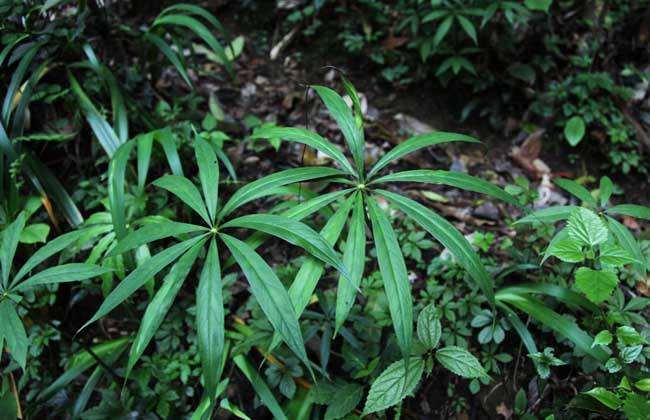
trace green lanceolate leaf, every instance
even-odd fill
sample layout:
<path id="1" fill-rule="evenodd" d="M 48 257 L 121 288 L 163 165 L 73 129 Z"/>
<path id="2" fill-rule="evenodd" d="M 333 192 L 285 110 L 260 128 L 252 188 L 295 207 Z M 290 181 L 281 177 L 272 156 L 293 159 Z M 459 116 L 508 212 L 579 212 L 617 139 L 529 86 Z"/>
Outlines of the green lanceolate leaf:
<path id="1" fill-rule="evenodd" d="M 599 312 L 599 308 L 579 293 L 567 288 L 558 285 L 542 283 L 531 283 L 527 284 L 523 284 L 507 287 L 500 289 L 498 295 L 515 294 L 523 295 L 530 294 L 539 294 L 552 297 L 562 302 L 571 307 L 581 308 L 594 313 Z"/>
<path id="2" fill-rule="evenodd" d="M 342 152 L 333 143 L 314 132 L 302 128 L 269 126 L 270 127 L 262 127 L 256 130 L 250 137 L 252 139 L 264 139 L 279 138 L 286 141 L 296 142 L 304 144 L 313 148 L 325 154 L 341 165 L 342 168 L 351 175 L 356 176 L 356 172 Z"/>
<path id="3" fill-rule="evenodd" d="M 0 321 L 2 324 L 2 335 L 6 341 L 8 350 L 12 356 L 24 370 L 26 365 L 26 360 L 28 343 L 28 339 L 22 322 L 17 313 L 13 302 L 9 299 L 0 300 Z"/>
<path id="4" fill-rule="evenodd" d="M 119 240 L 127 234 L 125 208 L 125 175 L 128 159 L 132 150 L 136 143 L 135 141 L 129 141 L 118 148 L 114 154 L 109 164 L 108 177 L 108 188 L 110 208 L 116 235 Z"/>
<path id="5" fill-rule="evenodd" d="M 464 173 L 458 172 L 439 170 L 411 170 L 390 174 L 377 179 L 372 183 L 393 182 L 416 182 L 446 185 L 492 196 L 505 202 L 518 206 L 519 204 L 515 197 L 489 182 L 473 176 Z"/>
<path id="6" fill-rule="evenodd" d="M 168 127 L 154 131 L 154 138 L 160 143 L 162 147 L 173 175 L 183 176 L 183 171 L 173 133 L 171 128 Z"/>
<path id="7" fill-rule="evenodd" d="M 108 314 L 115 308 L 167 266 L 193 246 L 199 242 L 205 240 L 205 235 L 201 235 L 175 245 L 162 251 L 149 259 L 146 263 L 139 266 L 120 282 L 114 290 L 107 296 L 98 310 L 89 321 L 86 322 L 80 329 L 80 331 L 92 323 Z"/>
<path id="8" fill-rule="evenodd" d="M 5 289 L 8 287 L 9 278 L 15 253 L 20 239 L 21 232 L 23 231 L 26 221 L 26 216 L 24 212 L 21 212 L 13 222 L 2 231 L 0 250 L 0 267 L 2 270 L 2 284 Z"/>
<path id="9" fill-rule="evenodd" d="M 650 220 L 650 207 L 640 205 L 630 204 L 621 204 L 607 209 L 607 213 L 612 214 L 617 214 L 641 219 Z"/>
<path id="10" fill-rule="evenodd" d="M 408 275 L 400 246 L 389 220 L 386 215 L 377 205 L 373 199 L 368 199 L 367 203 L 369 217 L 371 221 L 374 241 L 376 249 L 378 262 L 381 273 L 398 344 L 405 359 L 410 355 L 413 330 L 413 306 Z"/>
<path id="11" fill-rule="evenodd" d="M 369 179 L 380 170 L 392 162 L 408 154 L 423 148 L 445 143 L 458 141 L 465 142 L 479 143 L 479 141 L 471 137 L 460 134 L 444 132 L 434 132 L 429 134 L 421 135 L 410 138 L 401 143 L 385 154 L 373 167 L 368 174 Z"/>
<path id="12" fill-rule="evenodd" d="M 20 269 L 17 274 L 13 277 L 12 284 L 14 284 L 18 282 L 33 269 L 48 258 L 61 251 L 83 236 L 88 233 L 88 229 L 83 229 L 64 234 L 50 241 L 45 245 L 37 250 L 25 263 Z"/>
<path id="13" fill-rule="evenodd" d="M 339 277 L 337 290 L 337 294 L 335 318 L 335 334 L 342 327 L 355 301 L 356 292 L 359 287 L 365 266 L 366 229 L 365 222 L 365 213 L 363 195 L 358 192 L 353 196 L 354 202 L 354 207 L 352 216 L 349 222 L 349 229 L 343 257 L 343 264 L 350 269 L 351 281 L 349 282 Z"/>
<path id="14" fill-rule="evenodd" d="M 568 219 L 573 212 L 575 210 L 579 208 L 578 206 L 555 206 L 535 211 L 516 221 L 515 224 L 545 223 L 552 224 L 559 221 Z"/>
<path id="15" fill-rule="evenodd" d="M 48 268 L 28 278 L 24 281 L 16 285 L 12 290 L 22 291 L 30 287 L 46 284 L 50 284 L 66 282 L 78 281 L 102 275 L 110 271 L 110 269 L 90 264 L 76 263 L 69 263 Z"/>
<path id="16" fill-rule="evenodd" d="M 210 222 L 214 222 L 216 215 L 217 202 L 218 198 L 219 174 L 219 168 L 216 155 L 212 147 L 203 139 L 198 136 L 196 136 L 194 145 L 196 158 L 199 169 L 199 177 L 201 184 L 204 198 L 210 218 Z"/>
<path id="17" fill-rule="evenodd" d="M 642 276 L 645 276 L 646 270 L 646 264 L 643 262 L 645 258 L 639 244 L 627 227 L 611 217 L 606 217 L 610 231 L 614 234 L 619 245 L 625 249 L 638 262 L 633 264 L 633 267 L 636 272 Z"/>
<path id="18" fill-rule="evenodd" d="M 574 321 L 564 317 L 548 307 L 541 301 L 531 296 L 513 293 L 500 293 L 496 295 L 499 301 L 508 303 L 529 315 L 543 324 L 571 341 L 582 351 L 603 363 L 609 358 L 608 354 L 598 348 L 592 348 L 593 338 L 588 334 L 579 328 Z"/>
<path id="19" fill-rule="evenodd" d="M 161 324 L 174 301 L 177 294 L 181 288 L 195 261 L 204 243 L 204 239 L 194 245 L 178 259 L 164 279 L 161 286 L 147 307 L 143 317 L 137 334 L 131 347 L 127 368 L 126 377 L 128 377 L 131 371 L 143 353 Z"/>
<path id="20" fill-rule="evenodd" d="M 436 351 L 435 357 L 444 367 L 457 375 L 467 378 L 479 378 L 487 375 L 484 369 L 478 360 L 478 359 L 465 349 L 455 346 L 448 346 Z"/>
<path id="21" fill-rule="evenodd" d="M 239 368 L 249 381 L 262 402 L 271 412 L 276 419 L 281 420 L 287 420 L 287 418 L 279 404 L 263 378 L 258 372 L 243 355 L 237 355 L 233 359 L 238 368 Z"/>
<path id="22" fill-rule="evenodd" d="M 178 197 L 182 201 L 195 211 L 208 225 L 212 225 L 211 221 L 199 191 L 193 183 L 188 179 L 184 177 L 175 175 L 166 175 L 153 182 L 153 184 L 169 191 Z"/>
<path id="23" fill-rule="evenodd" d="M 191 88 L 193 87 L 191 80 L 184 65 L 172 48 L 161 38 L 154 34 L 150 32 L 144 32 L 143 36 L 147 40 L 156 46 L 168 60 L 169 60 L 179 73 L 187 85 Z"/>
<path id="24" fill-rule="evenodd" d="M 601 207 L 605 207 L 607 204 L 613 192 L 614 187 L 613 183 L 609 177 L 603 176 L 600 180 L 599 190 L 600 198 L 600 203 Z"/>
<path id="25" fill-rule="evenodd" d="M 196 315 L 198 344 L 206 393 L 208 395 L 215 395 L 221 373 L 221 362 L 223 355 L 225 343 L 225 328 L 221 273 L 217 244 L 213 238 L 210 245 L 199 280 L 199 285 L 196 292 Z"/>
<path id="26" fill-rule="evenodd" d="M 255 199 L 266 196 L 272 193 L 275 188 L 290 184 L 328 177 L 341 175 L 341 172 L 333 168 L 317 167 L 310 167 L 306 168 L 297 168 L 281 171 L 267 176 L 252 182 L 239 189 L 221 209 L 218 218 L 222 219 L 240 206 Z"/>
<path id="27" fill-rule="evenodd" d="M 606 241 L 608 237 L 608 230 L 602 219 L 591 210 L 581 207 L 572 212 L 567 224 L 568 235 L 572 239 L 583 245 L 594 246 L 602 243 Z"/>
<path id="28" fill-rule="evenodd" d="M 253 214 L 239 217 L 229 221 L 222 226 L 222 228 L 235 227 L 254 229 L 277 237 L 297 246 L 301 247 L 318 259 L 333 266 L 347 278 L 350 278 L 348 271 L 343 264 L 340 256 L 324 238 L 308 226 L 303 223 L 293 219 L 278 215 L 260 214 Z"/>
<path id="29" fill-rule="evenodd" d="M 107 257 L 115 256 L 136 248 L 142 245 L 166 238 L 179 235 L 197 232 L 208 232 L 207 228 L 203 226 L 164 220 L 166 221 L 148 223 L 139 229 L 130 233 L 117 244 L 107 255 Z"/>
<path id="30" fill-rule="evenodd" d="M 363 172 L 363 157 L 364 143 L 363 139 L 362 128 L 357 125 L 351 109 L 339 94 L 332 89 L 322 86 L 313 85 L 312 87 L 317 93 L 338 125 L 347 143 L 359 172 Z"/>
<path id="31" fill-rule="evenodd" d="M 423 308 L 418 317 L 417 322 L 417 332 L 418 338 L 426 348 L 430 350 L 437 347 L 441 337 L 441 331 L 442 333 L 440 318 L 434 304 L 430 304 Z"/>
<path id="32" fill-rule="evenodd" d="M 615 272 L 603 270 L 595 270 L 585 267 L 580 267 L 576 272 L 575 276 L 577 288 L 586 295 L 589 300 L 597 304 L 607 300 L 611 295 L 618 284 L 618 279 Z"/>
<path id="33" fill-rule="evenodd" d="M 585 187 L 574 181 L 568 179 L 558 178 L 554 180 L 554 183 L 563 189 L 579 199 L 584 202 L 586 202 L 595 206 L 596 204 L 596 200 Z"/>
<path id="34" fill-rule="evenodd" d="M 385 197 L 428 232 L 437 240 L 445 246 L 457 259 L 459 263 L 467 270 L 470 275 L 477 283 L 488 299 L 491 304 L 494 304 L 494 295 L 493 282 L 483 266 L 478 256 L 472 247 L 462 234 L 450 223 L 443 218 L 414 200 L 383 190 L 376 190 L 376 192 Z"/>
<path id="35" fill-rule="evenodd" d="M 604 388 L 600 387 L 596 387 L 584 393 L 596 399 L 601 403 L 611 409 L 615 410 L 619 408 L 622 404 L 622 402 L 618 396 L 614 393 Z"/>
<path id="36" fill-rule="evenodd" d="M 306 353 L 299 324 L 288 293 L 274 272 L 258 254 L 247 244 L 231 236 L 221 233 L 220 236 L 241 268 L 250 285 L 251 291 L 274 329 L 279 332 L 282 338 L 287 345 L 306 366 L 310 366 Z"/>
<path id="37" fill-rule="evenodd" d="M 564 135 L 568 142 L 571 146 L 575 146 L 581 141 L 584 136 L 586 127 L 583 119 L 579 116 L 575 116 L 570 119 L 566 122 L 564 129 Z"/>
<path id="38" fill-rule="evenodd" d="M 412 357 L 407 360 L 400 360 L 388 366 L 372 384 L 363 411 L 364 415 L 384 410 L 397 404 L 413 392 L 420 380 L 423 373 L 425 364 L 423 359 L 419 357 Z"/>

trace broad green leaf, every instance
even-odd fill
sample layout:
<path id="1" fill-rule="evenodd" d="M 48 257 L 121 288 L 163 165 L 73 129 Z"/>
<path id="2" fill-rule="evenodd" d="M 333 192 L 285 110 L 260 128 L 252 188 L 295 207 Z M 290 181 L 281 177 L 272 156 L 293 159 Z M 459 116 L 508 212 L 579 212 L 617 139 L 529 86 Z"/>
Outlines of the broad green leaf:
<path id="1" fill-rule="evenodd" d="M 88 233 L 88 229 L 82 229 L 64 234 L 50 241 L 35 252 L 25 263 L 14 277 L 11 284 L 14 284 L 19 281 L 33 269 L 48 258 L 66 248 L 84 235 Z"/>
<path id="2" fill-rule="evenodd" d="M 608 354 L 599 348 L 592 348 L 593 340 L 589 335 L 578 327 L 575 321 L 564 317 L 551 309 L 541 301 L 531 296 L 513 293 L 501 293 L 497 296 L 500 301 L 508 303 L 529 315 L 549 328 L 573 342 L 581 351 L 593 357 L 603 363 L 609 358 Z"/>
<path id="3" fill-rule="evenodd" d="M 313 85 L 310 87 L 315 90 L 338 125 L 344 137 L 352 155 L 359 173 L 363 172 L 364 159 L 363 161 L 364 144 L 362 128 L 357 125 L 351 109 L 339 94 L 335 91 L 329 88 L 322 86 Z"/>
<path id="4" fill-rule="evenodd" d="M 577 206 L 555 206 L 535 211 L 516 221 L 515 224 L 543 223 L 543 224 L 547 223 L 552 224 L 559 221 L 568 219 L 575 209 L 580 208 Z"/>
<path id="5" fill-rule="evenodd" d="M 182 223 L 164 220 L 159 222 L 147 223 L 139 229 L 130 233 L 125 237 L 108 253 L 107 257 L 115 256 L 130 250 L 135 249 L 142 245 L 162 239 L 183 234 L 198 232 L 205 232 L 209 231 L 206 227 L 192 224 Z"/>
<path id="6" fill-rule="evenodd" d="M 354 200 L 354 207 L 352 216 L 349 222 L 349 229 L 343 256 L 343 264 L 350 269 L 351 281 L 346 281 L 340 276 L 338 282 L 335 316 L 335 335 L 343 325 L 355 301 L 356 292 L 360 285 L 365 266 L 366 229 L 365 220 L 365 213 L 363 195 L 358 192 L 352 197 Z"/>
<path id="7" fill-rule="evenodd" d="M 647 420 L 650 414 L 650 400 L 646 397 L 642 395 L 634 393 L 630 393 L 627 397 L 623 404 L 623 411 L 628 420 Z"/>
<path id="8" fill-rule="evenodd" d="M 0 322 L 2 323 L 3 335 L 6 341 L 7 348 L 14 359 L 21 367 L 24 371 L 26 364 L 27 350 L 29 342 L 22 322 L 17 313 L 13 303 L 10 299 L 5 299 L 0 302 Z"/>
<path id="9" fill-rule="evenodd" d="M 466 190 L 484 194 L 494 197 L 508 203 L 519 206 L 517 199 L 500 188 L 487 181 L 481 179 L 464 173 L 458 172 L 439 170 L 409 170 L 395 173 L 383 176 L 372 183 L 391 182 L 415 182 L 447 185 Z"/>
<path id="10" fill-rule="evenodd" d="M 368 174 L 369 179 L 380 170 L 392 162 L 408 154 L 423 148 L 445 143 L 457 141 L 475 143 L 479 143 L 479 141 L 469 136 L 453 133 L 439 131 L 433 133 L 416 136 L 408 139 L 398 145 L 382 156 L 375 164 Z"/>
<path id="11" fill-rule="evenodd" d="M 45 389 L 40 392 L 37 397 L 37 401 L 43 402 L 48 400 L 59 391 L 64 388 L 88 369 L 97 363 L 96 359 L 85 350 L 76 354 L 70 358 L 64 373 Z M 117 360 L 126 348 L 130 340 L 129 338 L 122 338 L 96 345 L 91 347 L 93 353 L 105 363 L 110 364 Z"/>
<path id="12" fill-rule="evenodd" d="M 363 412 L 364 415 L 384 410 L 397 404 L 413 392 L 420 380 L 423 373 L 425 364 L 423 359 L 419 357 L 412 357 L 408 359 L 408 369 L 407 366 L 407 360 L 400 360 L 393 363 L 386 368 L 375 380 L 372 384 L 366 400 Z"/>
<path id="13" fill-rule="evenodd" d="M 217 202 L 218 198 L 219 176 L 219 168 L 216 155 L 212 147 L 204 140 L 200 137 L 196 136 L 194 144 L 195 154 L 199 169 L 199 177 L 201 184 L 204 198 L 210 218 L 210 222 L 214 222 L 216 215 Z"/>
<path id="14" fill-rule="evenodd" d="M 476 282 L 488 299 L 491 304 L 494 304 L 494 296 L 493 281 L 485 269 L 478 256 L 465 237 L 450 223 L 442 217 L 417 202 L 406 197 L 383 190 L 376 190 L 376 192 L 388 199 L 402 211 L 433 236 L 437 240 L 445 246 L 456 258 L 461 266 L 465 268 L 469 274 Z"/>
<path id="15" fill-rule="evenodd" d="M 549 9 L 553 2 L 553 0 L 525 0 L 524 3 L 530 10 L 538 11 L 542 11 L 548 13 Z"/>
<path id="16" fill-rule="evenodd" d="M 650 378 L 644 378 L 644 379 L 637 381 L 634 385 L 640 390 L 644 392 L 650 392 Z"/>
<path id="17" fill-rule="evenodd" d="M 221 209 L 217 218 L 222 219 L 240 206 L 255 199 L 268 195 L 272 192 L 274 188 L 295 183 L 328 177 L 341 175 L 341 172 L 333 168 L 319 167 L 310 167 L 306 168 L 298 168 L 290 169 L 278 172 L 259 179 L 248 184 L 236 191 L 225 205 Z"/>
<path id="18" fill-rule="evenodd" d="M 621 204 L 610 208 L 605 212 L 612 214 L 617 214 L 641 219 L 650 220 L 650 207 L 640 205 L 630 204 Z"/>
<path id="19" fill-rule="evenodd" d="M 46 242 L 50 231 L 50 226 L 43 223 L 27 224 L 21 233 L 20 238 L 20 242 L 26 244 L 33 244 L 41 242 L 42 243 Z"/>
<path id="20" fill-rule="evenodd" d="M 204 243 L 204 239 L 194 245 L 177 260 L 163 280 L 162 284 L 147 307 L 141 321 L 140 326 L 130 350 L 126 373 L 127 378 L 135 365 L 147 347 L 165 318 L 194 263 Z"/>
<path id="21" fill-rule="evenodd" d="M 591 390 L 583 393 L 597 399 L 601 403 L 611 409 L 615 410 L 619 408 L 622 404 L 622 402 L 618 396 L 612 392 L 604 388 L 600 387 L 596 387 Z"/>
<path id="22" fill-rule="evenodd" d="M 352 412 L 357 406 L 363 397 L 364 392 L 363 387 L 355 383 L 350 383 L 342 386 L 335 392 L 331 403 L 329 404 L 325 414 L 325 420 L 334 420 L 343 418 Z"/>
<path id="23" fill-rule="evenodd" d="M 225 318 L 223 299 L 221 273 L 217 245 L 214 238 L 211 243 L 202 269 L 196 294 L 196 310 L 197 338 L 202 367 L 202 374 L 207 395 L 215 395 L 221 373 L 221 361 L 223 357 L 225 342 Z"/>
<path id="24" fill-rule="evenodd" d="M 599 192 L 600 196 L 600 203 L 601 207 L 605 207 L 607 204 L 613 192 L 614 187 L 611 179 L 607 176 L 603 176 L 600 180 Z"/>
<path id="25" fill-rule="evenodd" d="M 639 244 L 630 231 L 622 224 L 616 220 L 608 216 L 606 217 L 610 231 L 614 234 L 619 245 L 625 249 L 633 258 L 639 262 L 633 264 L 635 272 L 642 276 L 645 276 L 646 270 L 645 257 L 641 249 Z"/>
<path id="26" fill-rule="evenodd" d="M 606 241 L 608 237 L 608 230 L 602 219 L 591 210 L 581 207 L 572 212 L 567 224 L 568 233 L 569 237 L 583 245 L 587 245 L 593 247 Z"/>
<path id="27" fill-rule="evenodd" d="M 379 208 L 373 199 L 368 199 L 367 203 L 369 217 L 371 221 L 374 241 L 377 254 L 377 259 L 379 266 L 398 344 L 406 361 L 410 355 L 413 330 L 413 306 L 408 275 L 400 246 L 389 220 L 384 211 Z"/>
<path id="28" fill-rule="evenodd" d="M 618 279 L 615 273 L 611 271 L 599 270 L 595 270 L 585 267 L 581 267 L 575 272 L 576 287 L 587 296 L 589 300 L 597 304 L 607 300 L 612 294 L 618 283 Z"/>
<path id="29" fill-rule="evenodd" d="M 144 38 L 156 46 L 163 54 L 174 66 L 177 70 L 187 85 L 191 88 L 193 87 L 191 80 L 184 65 L 172 48 L 161 38 L 154 34 L 150 32 L 144 32 L 143 34 Z"/>
<path id="30" fill-rule="evenodd" d="M 199 191 L 193 183 L 188 179 L 184 177 L 175 175 L 166 175 L 154 181 L 153 184 L 169 191 L 178 197 L 182 201 L 195 211 L 208 225 L 212 225 L 211 221 Z"/>
<path id="31" fill-rule="evenodd" d="M 442 41 L 445 37 L 449 31 L 453 22 L 453 15 L 448 15 L 437 27 L 437 29 L 433 39 L 434 46 L 438 46 Z"/>
<path id="32" fill-rule="evenodd" d="M 599 259 L 601 264 L 605 264 L 619 267 L 624 265 L 629 264 L 636 262 L 641 262 L 636 260 L 623 248 L 618 245 L 607 243 L 605 243 L 600 246 L 600 252 Z"/>
<path id="33" fill-rule="evenodd" d="M 287 345 L 306 366 L 310 368 L 302 337 L 299 323 L 290 298 L 286 290 L 274 272 L 258 254 L 247 244 L 226 234 L 220 233 L 220 236 L 241 268 L 250 286 L 251 292 L 256 299 L 267 318 L 276 331 L 278 331 Z"/>
<path id="34" fill-rule="evenodd" d="M 104 300 L 100 307 L 90 320 L 85 323 L 80 329 L 80 331 L 92 323 L 108 314 L 125 300 L 132 294 L 155 276 L 159 272 L 200 241 L 205 241 L 205 235 L 201 235 L 187 240 L 165 249 L 149 259 L 146 263 L 139 266 L 118 284 L 115 288 Z"/>
<path id="35" fill-rule="evenodd" d="M 549 251 L 553 249 L 558 243 L 569 240 L 568 229 L 562 228 L 556 233 L 550 241 L 548 246 L 543 255 L 541 263 L 542 264 L 552 255 Z"/>
<path id="36" fill-rule="evenodd" d="M 45 284 L 50 284 L 66 282 L 78 281 L 102 275 L 112 270 L 94 265 L 79 263 L 69 263 L 48 268 L 28 278 L 24 281 L 14 286 L 13 290 L 22 291 L 30 287 Z"/>
<path id="37" fill-rule="evenodd" d="M 586 126 L 584 120 L 579 116 L 574 116 L 565 123 L 564 130 L 564 135 L 566 139 L 571 146 L 576 146 L 583 138 L 585 134 Z M 532 1 L 539 2 L 543 0 L 525 0 L 529 3 L 534 2 Z"/>
<path id="38" fill-rule="evenodd" d="M 126 221 L 125 182 L 125 174 L 128 161 L 131 152 L 136 143 L 135 141 L 130 141 L 123 144 L 117 149 L 109 163 L 108 176 L 108 189 L 110 208 L 115 232 L 118 239 L 122 239 L 127 233 Z"/>
<path id="39" fill-rule="evenodd" d="M 417 334 L 420 341 L 424 344 L 427 349 L 433 349 L 437 347 L 441 337 L 441 322 L 434 304 L 430 304 L 423 308 L 418 317 L 417 322 Z"/>
<path id="40" fill-rule="evenodd" d="M 313 148 L 325 154 L 341 165 L 344 170 L 350 174 L 356 176 L 356 172 L 339 148 L 326 139 L 314 132 L 301 128 L 271 126 L 266 127 L 262 127 L 256 130 L 250 137 L 252 139 L 264 139 L 279 138 L 286 141 L 296 142 L 304 144 Z"/>
<path id="41" fill-rule="evenodd" d="M 593 342 L 592 347 L 599 345 L 607 346 L 608 345 L 612 342 L 613 338 L 612 334 L 607 330 L 603 330 L 596 335 Z"/>
<path id="42" fill-rule="evenodd" d="M 554 179 L 554 183 L 577 198 L 584 202 L 591 204 L 595 206 L 596 204 L 596 200 L 587 189 L 578 183 L 572 180 L 562 178 Z"/>
<path id="43" fill-rule="evenodd" d="M 551 244 L 547 250 L 546 253 L 554 256 L 565 262 L 578 263 L 583 261 L 584 257 L 581 245 L 575 240 L 571 239 L 564 239 Z"/>
<path id="44" fill-rule="evenodd" d="M 621 326 L 616 329 L 616 333 L 618 340 L 627 346 L 633 346 L 641 344 L 647 344 L 647 342 L 642 335 L 637 332 L 633 327 L 627 326 Z"/>
<path id="45" fill-rule="evenodd" d="M 249 381 L 258 396 L 262 402 L 272 413 L 275 419 L 282 420 L 287 420 L 287 418 L 279 404 L 263 378 L 258 372 L 243 355 L 238 355 L 233 358 L 235 365 L 239 368 Z"/>
<path id="46" fill-rule="evenodd" d="M 5 289 L 8 287 L 9 278 L 15 254 L 20 238 L 21 232 L 23 231 L 26 221 L 26 216 L 24 212 L 21 212 L 12 223 L 7 226 L 1 233 L 0 258 L 0 267 L 2 270 L 2 284 Z"/>
<path id="47" fill-rule="evenodd" d="M 478 360 L 478 359 L 465 349 L 457 346 L 448 346 L 436 351 L 435 355 L 436 359 L 440 363 L 447 369 L 457 375 L 467 378 L 478 378 L 487 376 L 486 372 Z"/>

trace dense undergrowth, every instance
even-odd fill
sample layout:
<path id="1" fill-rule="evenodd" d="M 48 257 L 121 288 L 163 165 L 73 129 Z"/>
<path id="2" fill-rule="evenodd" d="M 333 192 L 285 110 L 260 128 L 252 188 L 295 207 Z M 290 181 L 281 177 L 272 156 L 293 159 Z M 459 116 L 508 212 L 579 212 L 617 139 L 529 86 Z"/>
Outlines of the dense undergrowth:
<path id="1" fill-rule="evenodd" d="M 472 135 L 435 131 L 403 137 L 389 146 L 377 138 L 365 97 L 340 70 L 328 83 L 304 85 L 304 126 L 281 114 L 246 116 L 222 103 L 247 71 L 249 41 L 204 4 L 169 3 L 159 10 L 147 3 L 50 0 L 0 2 L 2 109 L 0 131 L 0 315 L 0 418 L 287 418 L 291 419 L 386 418 L 648 418 L 650 411 L 648 300 L 650 243 L 647 238 L 648 207 L 627 201 L 620 171 L 644 173 L 647 74 L 635 54 L 648 47 L 619 39 L 635 31 L 641 6 L 624 1 L 582 2 L 397 1 L 388 6 L 378 2 L 280 2 L 281 30 L 297 25 L 306 39 L 334 31 L 345 54 L 362 54 L 379 66 L 378 77 L 395 88 L 433 78 L 448 88 L 473 91 L 462 112 L 467 119 L 477 110 L 498 127 L 524 102 L 526 114 L 517 118 L 529 133 L 543 125 L 551 138 L 565 139 L 580 154 L 596 148 L 607 162 L 582 176 L 548 174 L 539 186 L 520 176 L 475 176 L 443 159 L 412 160 L 430 150 L 461 151 L 480 144 Z M 310 98 L 333 130 L 310 129 Z M 235 19 L 262 6 L 227 3 L 221 6 Z M 487 221 L 468 214 L 476 207 L 494 208 L 499 216 Z M 258 76 L 243 86 L 241 96 L 269 81 Z M 469 204 L 461 212 L 449 203 L 460 198 Z M 611 176 L 588 177 L 609 168 Z M 594 5 L 596 13 L 585 17 L 587 5 Z M 636 192 L 646 205 L 648 191 Z M 563 200 L 548 201 L 549 190 Z M 521 52 L 536 44 L 534 55 Z"/>

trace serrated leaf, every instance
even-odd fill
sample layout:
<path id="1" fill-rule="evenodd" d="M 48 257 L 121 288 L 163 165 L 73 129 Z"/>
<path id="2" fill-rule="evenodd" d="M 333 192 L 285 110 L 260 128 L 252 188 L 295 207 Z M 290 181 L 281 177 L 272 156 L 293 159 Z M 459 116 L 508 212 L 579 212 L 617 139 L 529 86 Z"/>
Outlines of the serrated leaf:
<path id="1" fill-rule="evenodd" d="M 441 323 L 434 304 L 430 304 L 423 308 L 418 317 L 417 322 L 417 334 L 420 341 L 429 349 L 433 349 L 437 347 L 441 337 Z"/>
<path id="2" fill-rule="evenodd" d="M 24 370 L 26 366 L 27 349 L 29 344 L 26 332 L 22 322 L 16 311 L 14 305 L 10 299 L 5 299 L 0 302 L 0 321 L 2 324 L 2 335 L 6 341 L 6 345 L 9 352 L 19 365 Z"/>
<path id="3" fill-rule="evenodd" d="M 589 300 L 597 304 L 607 300 L 611 295 L 618 283 L 618 278 L 614 272 L 601 270 L 595 270 L 585 267 L 580 267 L 576 272 L 575 276 L 577 288 L 586 295 Z"/>
<path id="4" fill-rule="evenodd" d="M 397 404 L 413 392 L 420 380 L 424 370 L 424 360 L 418 357 L 411 357 L 408 361 L 408 369 L 406 360 L 400 360 L 388 366 L 372 384 L 363 411 L 364 415 L 384 410 Z"/>
<path id="5" fill-rule="evenodd" d="M 607 243 L 600 245 L 600 250 L 599 259 L 601 263 L 618 267 L 636 262 L 637 262 L 626 250 L 619 246 Z"/>
<path id="6" fill-rule="evenodd" d="M 487 374 L 477 358 L 470 353 L 465 349 L 455 346 L 448 346 L 436 351 L 435 358 L 444 366 L 444 367 L 457 375 L 467 378 L 478 378 L 487 376 Z"/>
<path id="7" fill-rule="evenodd" d="M 567 224 L 568 232 L 569 236 L 580 243 L 585 245 L 594 246 L 607 241 L 608 235 L 608 230 L 601 218 L 592 211 L 588 209 L 580 207 L 572 212 Z"/>
<path id="8" fill-rule="evenodd" d="M 554 256 L 565 262 L 578 263 L 583 261 L 584 259 L 582 248 L 576 240 L 572 239 L 565 239 L 552 243 L 547 250 L 546 253 Z"/>
<path id="9" fill-rule="evenodd" d="M 330 404 L 329 404 L 325 414 L 325 420 L 333 420 L 340 419 L 344 417 L 354 410 L 361 400 L 364 394 L 362 386 L 354 383 L 350 383 L 340 387 L 334 394 Z"/>

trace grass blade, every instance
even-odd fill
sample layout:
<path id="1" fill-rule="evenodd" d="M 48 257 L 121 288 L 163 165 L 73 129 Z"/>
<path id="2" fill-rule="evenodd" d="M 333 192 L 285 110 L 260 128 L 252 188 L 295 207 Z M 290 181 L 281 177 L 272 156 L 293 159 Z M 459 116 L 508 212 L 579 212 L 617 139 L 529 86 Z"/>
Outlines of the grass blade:
<path id="1" fill-rule="evenodd" d="M 634 218 L 638 218 L 646 220 L 650 220 L 650 207 L 640 205 L 630 204 L 622 204 L 611 207 L 605 211 L 609 214 L 615 214 L 629 216 Z"/>
<path id="2" fill-rule="evenodd" d="M 172 64 L 176 69 L 182 78 L 189 87 L 193 89 L 193 85 L 185 67 L 177 55 L 167 43 L 163 39 L 156 35 L 150 32 L 144 32 L 143 36 L 147 40 L 156 46 L 161 52 Z"/>
<path id="3" fill-rule="evenodd" d="M 158 240 L 174 236 L 202 231 L 207 233 L 208 229 L 206 227 L 198 225 L 167 221 L 148 223 L 139 229 L 130 233 L 124 238 L 108 253 L 106 257 L 112 257 L 123 253 L 130 250 L 135 249 L 142 245 Z"/>
<path id="4" fill-rule="evenodd" d="M 582 201 L 590 204 L 596 207 L 597 203 L 595 199 L 586 188 L 576 182 L 572 180 L 562 178 L 558 178 L 553 180 L 554 183 L 563 189 Z"/>
<path id="5" fill-rule="evenodd" d="M 552 224 L 559 221 L 568 219 L 571 214 L 574 210 L 580 208 L 577 206 L 570 205 L 568 206 L 555 206 L 535 211 L 516 221 L 515 224 L 528 224 L 537 222 L 538 223 L 547 223 Z"/>
<path id="6" fill-rule="evenodd" d="M 8 286 L 9 278 L 14 258 L 21 234 L 25 226 L 26 220 L 26 214 L 22 211 L 12 223 L 3 230 L 0 238 L 2 242 L 0 246 L 0 267 L 2 270 L 2 285 L 5 290 Z"/>
<path id="7" fill-rule="evenodd" d="M 271 412 L 274 418 L 280 420 L 287 420 L 287 418 L 279 404 L 263 378 L 243 355 L 236 355 L 233 360 L 235 364 L 246 377 L 249 381 L 262 402 Z"/>
<path id="8" fill-rule="evenodd" d="M 136 143 L 133 141 L 129 141 L 118 148 L 109 164 L 108 175 L 108 186 L 109 200 L 113 224 L 117 238 L 122 239 L 127 233 L 125 209 L 126 205 L 125 200 L 125 174 L 128 161 L 131 152 Z"/>
<path id="9" fill-rule="evenodd" d="M 16 285 L 13 290 L 19 291 L 23 291 L 28 288 L 39 285 L 78 281 L 102 275 L 110 271 L 109 269 L 95 265 L 80 263 L 69 263 L 48 268 L 30 277 L 23 282 Z"/>

